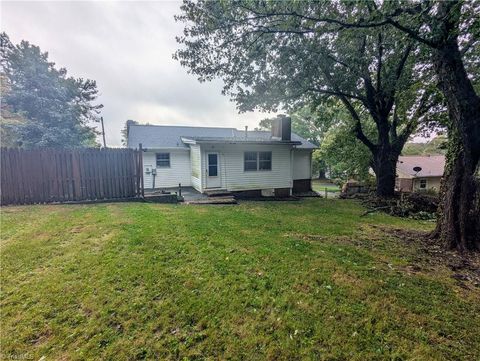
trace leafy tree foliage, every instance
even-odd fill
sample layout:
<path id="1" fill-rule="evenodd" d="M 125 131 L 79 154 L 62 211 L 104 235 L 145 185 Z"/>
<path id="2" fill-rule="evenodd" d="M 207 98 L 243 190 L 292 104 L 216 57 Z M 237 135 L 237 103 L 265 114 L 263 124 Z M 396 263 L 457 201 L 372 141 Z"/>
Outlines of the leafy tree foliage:
<path id="1" fill-rule="evenodd" d="M 428 66 L 424 64 L 423 73 L 415 66 L 423 54 L 422 46 L 398 34 L 387 25 L 359 30 L 355 29 L 332 30 L 332 23 L 321 21 L 320 15 L 324 14 L 350 21 L 369 14 L 371 10 L 367 2 L 300 2 L 294 1 L 272 2 L 241 1 L 229 2 L 203 1 L 197 2 L 185 0 L 182 8 L 183 12 L 177 19 L 186 23 L 185 35 L 177 40 L 184 45 L 174 56 L 203 82 L 220 76 L 225 82 L 224 93 L 229 94 L 237 103 L 241 111 L 256 109 L 273 110 L 280 108 L 294 109 L 304 104 L 318 104 L 334 96 L 348 110 L 353 134 L 371 151 L 371 165 L 377 175 L 377 193 L 386 197 L 393 194 L 396 162 L 404 144 L 419 122 L 436 104 L 435 89 L 426 85 Z M 374 123 L 377 130 L 373 139 L 365 135 L 363 119 L 368 119 Z"/>
<path id="2" fill-rule="evenodd" d="M 2 99 L 0 113 L 0 135 L 1 143 L 3 147 L 16 147 L 18 144 L 17 134 L 13 131 L 16 127 L 25 122 L 25 120 L 20 114 L 12 112 L 11 108 Z M 9 93 L 8 80 L 4 74 L 0 74 L 1 80 L 1 85 L 0 94 L 4 96 Z"/>
<path id="3" fill-rule="evenodd" d="M 428 48 L 438 87 L 444 95 L 448 110 L 449 118 L 448 128 L 449 138 L 446 169 L 441 191 L 443 196 L 436 229 L 433 235 L 442 240 L 448 248 L 455 248 L 461 251 L 472 250 L 480 250 L 480 181 L 477 176 L 480 166 L 480 98 L 478 94 L 480 68 L 480 1 L 454 0 L 450 1 L 394 1 L 384 2 L 379 6 L 373 1 L 368 3 L 371 10 L 368 16 L 346 21 L 328 15 L 320 21 L 335 24 L 338 30 L 345 28 L 355 28 L 360 29 L 381 27 L 388 25 L 412 40 Z"/>
<path id="4" fill-rule="evenodd" d="M 349 126 L 345 124 L 336 125 L 329 129 L 326 133 L 317 156 L 325 162 L 330 172 L 332 178 L 340 178 L 346 180 L 351 178 L 365 180 L 369 177 L 369 170 L 371 162 L 371 154 L 368 148 L 354 136 Z"/>
<path id="5" fill-rule="evenodd" d="M 129 125 L 136 125 L 140 124 L 136 121 L 130 119 L 126 121 L 122 130 L 121 131 L 121 141 L 123 146 L 127 146 L 128 140 Z"/>
<path id="6" fill-rule="evenodd" d="M 2 92 L 2 135 L 9 138 L 2 140 L 13 145 L 27 147 L 65 147 L 92 146 L 96 145 L 96 130 L 88 124 L 99 121 L 99 111 L 104 106 L 94 103 L 98 95 L 97 85 L 95 81 L 87 79 L 68 77 L 66 69 L 56 69 L 55 64 L 49 61 L 47 53 L 41 52 L 40 48 L 25 41 L 17 45 L 12 44 L 6 34 L 2 32 L 1 37 Z M 8 114 L 13 114 L 22 121 L 12 121 Z"/>
<path id="7" fill-rule="evenodd" d="M 403 150 L 402 155 L 433 155 L 444 154 L 446 153 L 447 145 L 448 140 L 446 136 L 440 135 L 425 143 L 421 143 L 407 142 Z"/>
<path id="8" fill-rule="evenodd" d="M 352 112 L 352 117 L 357 123 L 357 136 L 372 152 L 377 181 L 388 190 L 392 181 L 392 169 L 399 146 L 393 133 L 388 140 L 385 134 L 396 130 L 395 112 L 398 104 L 396 95 L 399 89 L 406 90 L 407 99 L 418 98 L 409 105 L 403 105 L 405 113 L 412 115 L 412 108 L 422 109 L 433 88 L 428 86 L 424 91 L 412 92 L 410 86 L 398 86 L 408 67 L 408 56 L 401 68 L 403 56 L 398 57 L 398 50 L 413 53 L 416 61 L 424 62 L 424 67 L 413 66 L 420 76 L 416 84 L 434 84 L 443 93 L 449 116 L 449 147 L 446 174 L 442 189 L 443 199 L 435 235 L 442 239 L 448 247 L 460 250 L 480 249 L 480 181 L 474 176 L 478 173 L 480 157 L 480 99 L 478 95 L 480 22 L 480 2 L 476 0 L 426 1 L 398 0 L 394 1 L 334 2 L 259 2 L 255 1 L 217 2 L 202 1 L 198 3 L 184 1 L 183 14 L 177 19 L 194 24 L 186 27 L 184 37 L 178 40 L 187 47 L 177 52 L 177 57 L 204 81 L 219 76 L 225 80 L 225 92 L 230 93 L 244 110 L 262 102 L 264 106 L 278 105 L 280 98 L 287 103 L 318 91 L 339 97 L 348 109 L 352 109 L 345 100 L 365 105 L 377 125 L 378 139 L 376 144 L 362 136 L 361 124 Z M 350 77 L 338 82 L 333 80 L 339 69 L 352 69 L 350 59 L 368 69 L 369 73 L 380 74 L 380 81 L 374 76 L 358 78 L 355 73 L 363 68 L 354 67 Z M 396 46 L 386 48 L 384 39 L 395 42 Z M 390 63 L 375 61 L 385 57 L 396 60 Z M 367 43 L 377 38 L 379 42 L 376 48 Z M 352 92 L 364 88 L 365 93 Z M 378 147 L 376 152 L 369 142 Z M 410 123 L 404 122 L 407 129 Z M 325 76 L 316 76 L 320 72 Z"/>

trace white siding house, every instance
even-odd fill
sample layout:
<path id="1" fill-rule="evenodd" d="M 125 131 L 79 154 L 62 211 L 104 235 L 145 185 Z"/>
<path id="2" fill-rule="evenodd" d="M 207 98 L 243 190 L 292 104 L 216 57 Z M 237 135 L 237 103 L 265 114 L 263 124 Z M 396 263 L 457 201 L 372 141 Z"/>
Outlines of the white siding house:
<path id="1" fill-rule="evenodd" d="M 192 179 L 190 163 L 190 152 L 186 149 L 150 149 L 143 155 L 144 179 L 144 188 L 161 188 L 178 187 L 180 182 L 183 186 L 192 186 Z M 165 165 L 157 164 L 157 154 L 169 154 L 169 165 Z M 151 169 L 156 168 L 156 174 L 152 174 Z M 149 167 L 151 171 L 147 171 Z"/>
<path id="2" fill-rule="evenodd" d="M 218 145 L 206 144 L 201 146 L 202 163 L 207 164 L 207 158 L 208 154 L 217 153 L 219 157 L 219 166 L 218 179 L 212 183 L 207 170 L 203 178 L 202 189 L 196 188 L 200 191 L 211 188 L 222 188 L 231 191 L 256 190 L 279 188 L 293 188 L 290 163 L 291 151 L 291 147 L 283 145 L 273 147 L 268 145 L 224 144 Z M 271 152 L 271 170 L 244 170 L 244 162 L 245 152 Z"/>
<path id="3" fill-rule="evenodd" d="M 141 143 L 144 150 L 143 162 L 144 168 L 144 189 L 158 189 L 182 186 L 190 186 L 202 193 L 211 190 L 222 190 L 234 192 L 249 191 L 268 191 L 287 193 L 310 190 L 311 182 L 311 155 L 316 146 L 290 131 L 290 118 L 283 117 L 278 119 L 271 132 L 265 131 L 241 131 L 231 128 L 216 128 L 142 125 L 128 125 L 128 146 L 136 148 Z"/>
<path id="4" fill-rule="evenodd" d="M 293 180 L 299 180 L 311 178 L 312 154 L 312 150 L 308 149 L 298 149 L 293 152 Z"/>

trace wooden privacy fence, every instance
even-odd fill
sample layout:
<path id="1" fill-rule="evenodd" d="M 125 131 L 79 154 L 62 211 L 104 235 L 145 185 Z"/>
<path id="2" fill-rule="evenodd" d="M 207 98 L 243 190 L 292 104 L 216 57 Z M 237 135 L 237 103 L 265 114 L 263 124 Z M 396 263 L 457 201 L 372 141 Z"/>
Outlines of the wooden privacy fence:
<path id="1" fill-rule="evenodd" d="M 1 148 L 1 204 L 26 204 L 127 198 L 141 197 L 143 193 L 143 170 L 141 150 L 123 149 L 46 149 L 27 150 L 8 148 Z"/>

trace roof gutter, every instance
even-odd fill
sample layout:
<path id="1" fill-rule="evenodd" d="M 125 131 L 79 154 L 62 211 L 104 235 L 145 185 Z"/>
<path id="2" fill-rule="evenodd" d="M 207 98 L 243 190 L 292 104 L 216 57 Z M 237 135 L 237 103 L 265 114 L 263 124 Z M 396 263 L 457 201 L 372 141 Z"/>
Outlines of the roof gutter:
<path id="1" fill-rule="evenodd" d="M 186 138 L 182 138 L 182 142 L 186 144 L 246 144 L 269 145 L 292 145 L 294 146 L 303 144 L 299 141 L 269 141 L 247 140 L 237 140 L 239 141 L 233 140 L 198 140 Z"/>

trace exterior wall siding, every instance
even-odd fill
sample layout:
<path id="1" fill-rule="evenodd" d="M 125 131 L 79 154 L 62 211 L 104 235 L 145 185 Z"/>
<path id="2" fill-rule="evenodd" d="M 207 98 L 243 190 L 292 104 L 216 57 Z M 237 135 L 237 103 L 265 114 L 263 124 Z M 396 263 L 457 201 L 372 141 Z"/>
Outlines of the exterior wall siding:
<path id="1" fill-rule="evenodd" d="M 160 188 L 177 187 L 180 182 L 184 186 L 192 186 L 192 179 L 190 161 L 190 154 L 189 150 L 173 150 L 166 149 L 162 150 L 158 150 L 145 152 L 143 156 L 144 174 L 144 185 L 145 189 L 151 189 L 153 185 L 153 175 L 145 173 L 148 166 L 155 168 L 157 173 L 155 177 L 155 188 Z M 160 152 L 165 153 L 170 153 L 170 167 L 166 168 L 156 168 L 156 153 Z"/>
<path id="2" fill-rule="evenodd" d="M 428 177 L 424 178 L 415 178 L 413 182 L 413 189 L 416 191 L 421 191 L 420 184 L 420 180 L 425 178 L 426 182 L 426 190 L 428 190 L 432 189 L 436 191 L 440 191 L 440 185 L 441 177 Z"/>
<path id="3" fill-rule="evenodd" d="M 231 191 L 235 191 L 278 188 L 292 188 L 291 146 L 285 145 L 254 145 L 234 144 L 220 145 L 216 144 L 214 145 L 202 145 L 202 178 L 202 186 L 204 190 L 207 185 L 205 177 L 207 164 L 206 159 L 206 154 L 210 152 L 215 152 L 219 153 L 219 158 L 221 182 L 221 188 Z M 272 169 L 263 171 L 244 171 L 244 151 L 272 151 Z"/>
<path id="4" fill-rule="evenodd" d="M 440 189 L 441 177 L 407 178 L 396 177 L 396 191 L 406 192 L 430 190 L 434 190 L 438 192 Z M 420 180 L 426 179 L 426 188 L 420 188 Z"/>
<path id="5" fill-rule="evenodd" d="M 412 192 L 413 180 L 412 178 L 401 178 L 397 177 L 396 179 L 396 183 L 395 187 L 397 191 L 404 192 Z"/>
<path id="6" fill-rule="evenodd" d="M 311 159 L 312 155 L 310 150 L 294 149 L 293 152 L 293 180 L 307 179 L 311 179 L 312 174 L 311 173 Z"/>

